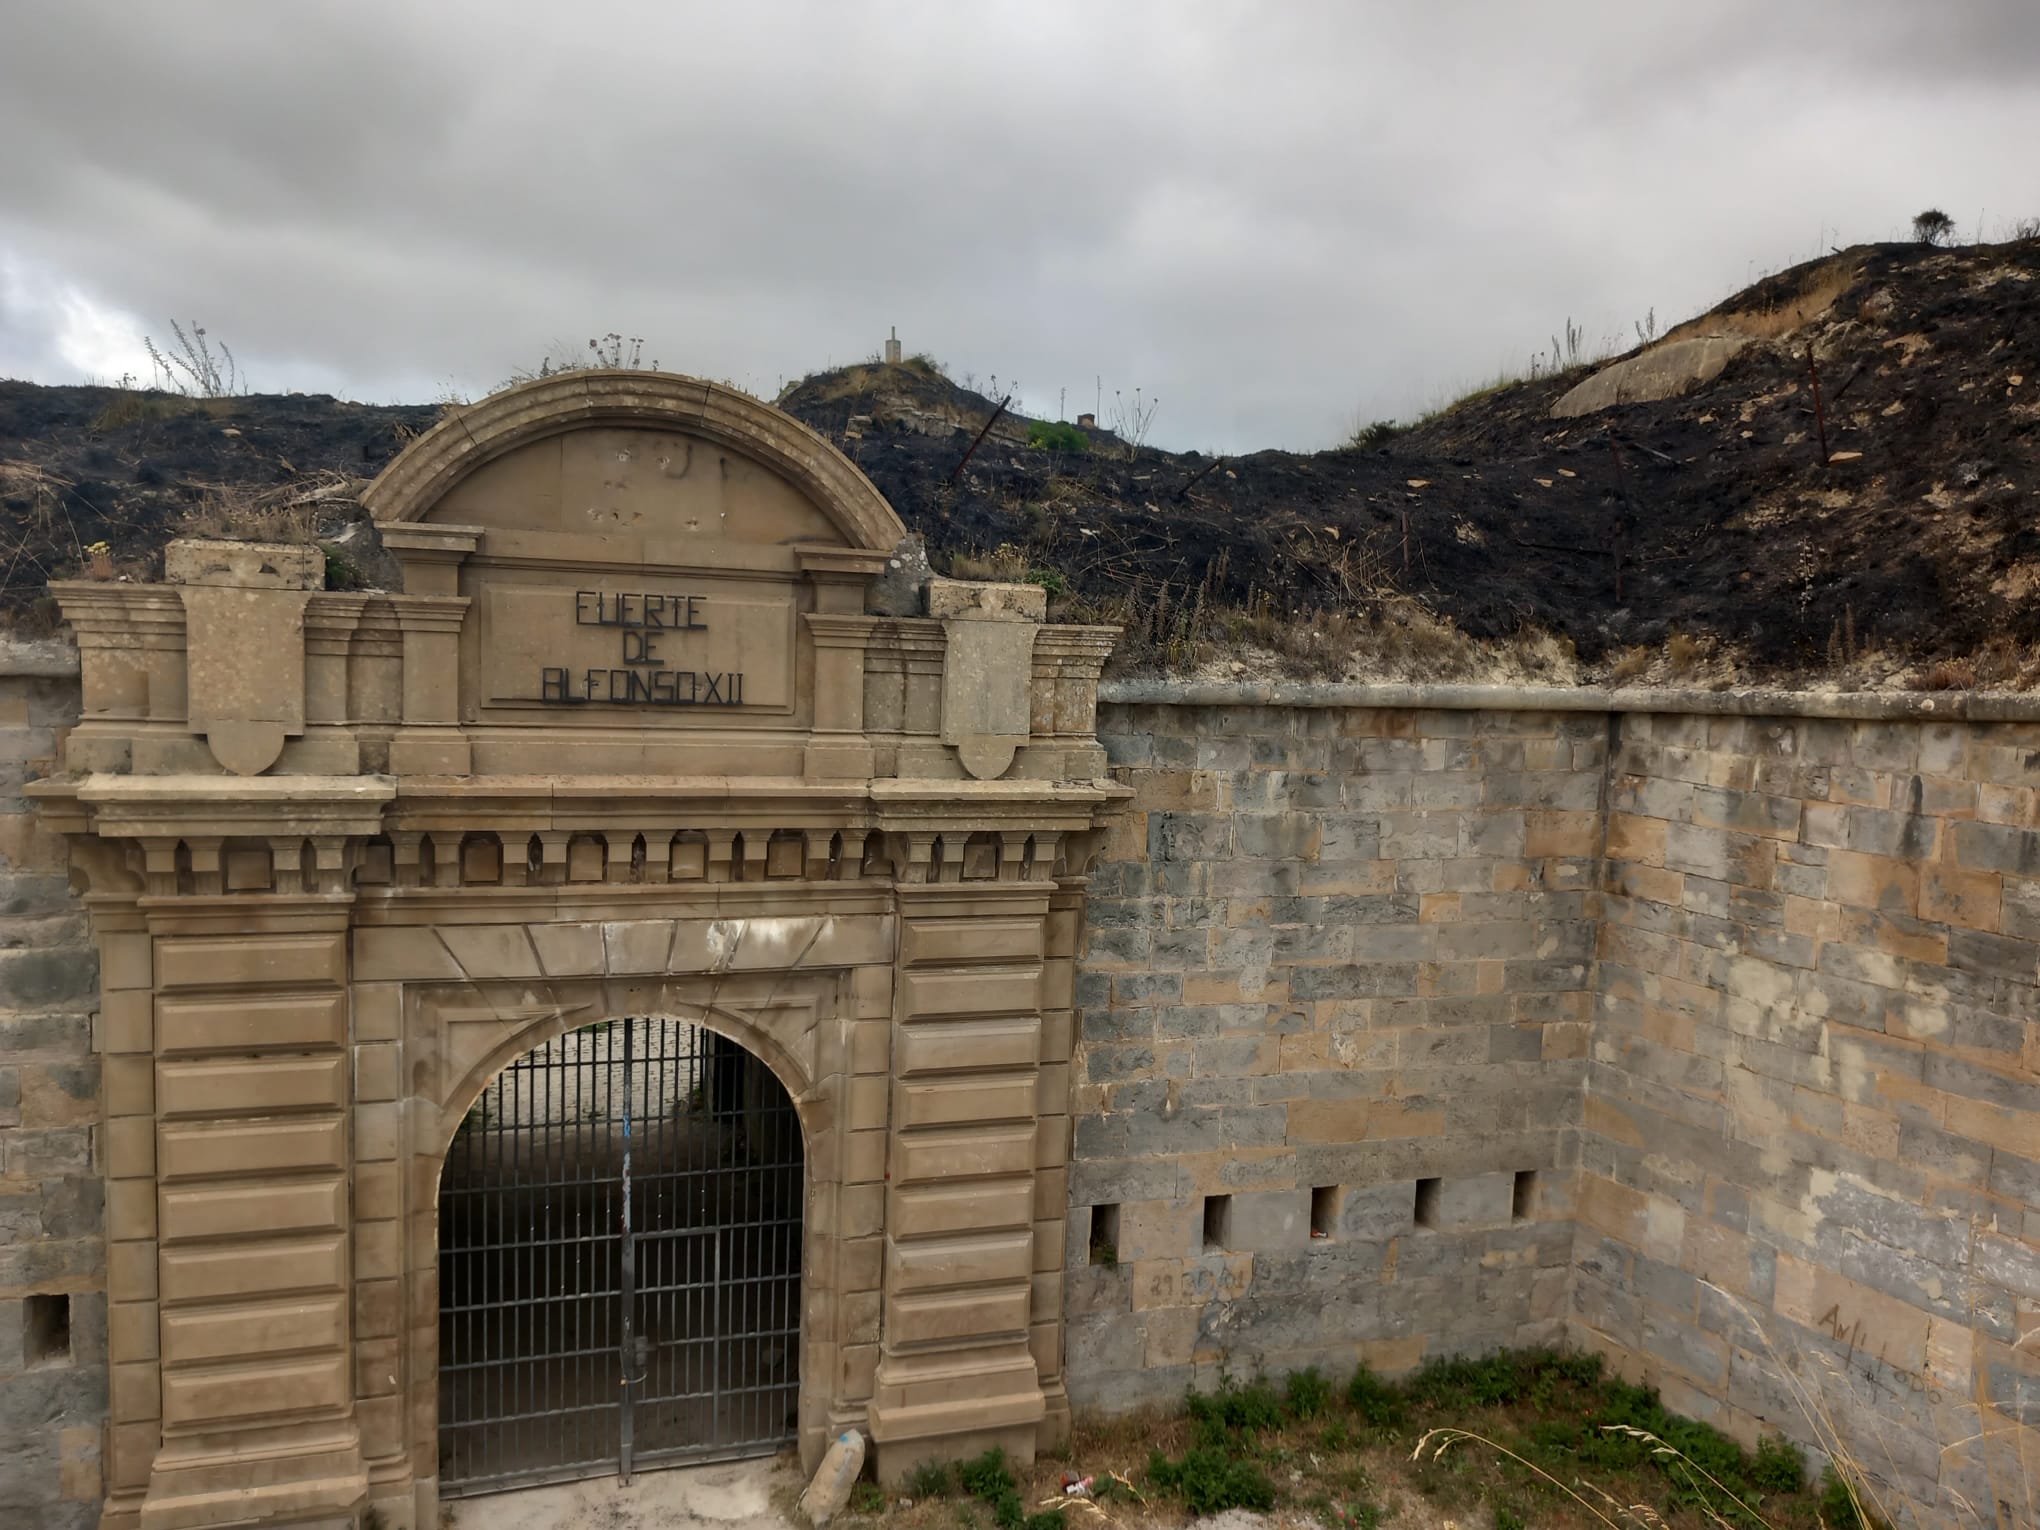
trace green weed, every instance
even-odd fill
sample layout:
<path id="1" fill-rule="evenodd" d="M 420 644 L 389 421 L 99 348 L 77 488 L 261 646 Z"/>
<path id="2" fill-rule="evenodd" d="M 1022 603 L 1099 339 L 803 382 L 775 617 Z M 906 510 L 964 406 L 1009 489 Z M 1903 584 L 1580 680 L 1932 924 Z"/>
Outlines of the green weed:
<path id="1" fill-rule="evenodd" d="M 907 1480 L 907 1492 L 917 1499 L 949 1496 L 956 1488 L 956 1470 L 947 1462 L 930 1460 L 915 1468 Z"/>
<path id="2" fill-rule="evenodd" d="M 1282 1402 L 1272 1386 L 1262 1379 L 1242 1385 L 1229 1377 L 1223 1379 L 1218 1390 L 1210 1394 L 1191 1394 L 1186 1405 L 1200 1445 L 1223 1449 L 1261 1432 L 1280 1427 L 1284 1418 Z"/>
<path id="3" fill-rule="evenodd" d="M 1257 1467 L 1219 1448 L 1199 1446 L 1187 1451 L 1180 1461 L 1172 1461 L 1159 1450 L 1151 1455 L 1147 1475 L 1155 1487 L 1180 1499 L 1193 1515 L 1208 1515 L 1235 1507 L 1264 1511 L 1274 1507 L 1275 1487 Z"/>
<path id="4" fill-rule="evenodd" d="M 1029 426 L 1027 440 L 1029 446 L 1054 451 L 1084 453 L 1090 450 L 1090 438 L 1075 426 L 1058 422 L 1034 421 Z"/>
<path id="5" fill-rule="evenodd" d="M 869 1515 L 883 1513 L 887 1504 L 887 1498 L 883 1489 L 876 1482 L 860 1481 L 852 1485 L 848 1506 L 854 1514 Z"/>
<path id="6" fill-rule="evenodd" d="M 1019 1493 L 1017 1481 L 1007 1462 L 1003 1451 L 996 1447 L 957 1467 L 957 1477 L 966 1492 L 987 1505 L 997 1530 L 1064 1530 L 1064 1517 L 1060 1508 L 1028 1515 Z"/>
<path id="7" fill-rule="evenodd" d="M 1288 1412 L 1297 1420 L 1308 1421 L 1321 1417 L 1331 1405 L 1333 1392 L 1331 1384 L 1315 1366 L 1291 1373 L 1286 1379 L 1285 1400 Z"/>
<path id="8" fill-rule="evenodd" d="M 1376 1430 L 1387 1431 L 1399 1428 L 1406 1418 L 1406 1407 L 1400 1390 L 1384 1381 L 1363 1365 L 1355 1373 L 1347 1385 L 1347 1401 L 1365 1424 Z"/>

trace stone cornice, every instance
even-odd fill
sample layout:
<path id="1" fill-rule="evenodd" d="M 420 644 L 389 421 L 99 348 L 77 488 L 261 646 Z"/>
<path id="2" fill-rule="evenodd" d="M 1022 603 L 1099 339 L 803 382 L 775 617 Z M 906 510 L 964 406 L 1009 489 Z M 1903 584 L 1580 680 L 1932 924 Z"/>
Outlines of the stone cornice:
<path id="1" fill-rule="evenodd" d="M 185 609 L 180 590 L 166 585 L 140 585 L 90 581 L 52 581 L 48 587 L 81 646 L 128 646 L 144 635 L 182 636 L 185 628 Z"/>
<path id="2" fill-rule="evenodd" d="M 880 549 L 803 545 L 793 548 L 799 569 L 812 575 L 826 575 L 853 579 L 874 576 L 883 572 L 890 557 L 890 550 Z"/>
<path id="3" fill-rule="evenodd" d="M 380 532 L 386 550 L 420 562 L 457 563 L 474 552 L 485 532 L 483 527 L 437 523 L 408 522 L 384 527 Z"/>
<path id="4" fill-rule="evenodd" d="M 867 647 L 882 618 L 866 616 L 815 613 L 805 613 L 804 618 L 817 648 L 838 648 L 862 650 Z"/>
<path id="5" fill-rule="evenodd" d="M 57 812 L 74 821 L 87 815 L 94 833 L 108 838 L 160 838 L 194 836 L 249 837 L 301 836 L 308 838 L 373 835 L 381 832 L 382 811 L 396 793 L 391 780 L 378 776 L 338 777 L 283 776 L 239 777 L 187 775 L 133 776 L 97 774 L 36 783 L 27 790 Z"/>
<path id="6" fill-rule="evenodd" d="M 424 632 L 459 632 L 471 600 L 466 596 L 404 594 L 388 596 L 399 626 L 405 631 Z"/>
<path id="7" fill-rule="evenodd" d="M 606 820 L 620 825 L 671 822 L 680 827 L 701 827 L 705 820 L 796 827 L 827 822 L 875 825 L 895 820 L 962 821 L 989 814 L 1008 820 L 1046 813 L 1058 822 L 1115 804 L 1131 790 L 1110 781 L 1074 784 L 1021 779 L 994 781 L 883 779 L 834 782 L 792 777 L 500 777 L 402 778 L 396 783 L 387 814 L 392 825 L 430 833 L 436 826 L 478 828 L 513 827 L 529 830 L 541 819 L 556 821 L 563 829 L 596 829 Z"/>
<path id="8" fill-rule="evenodd" d="M 1115 626 L 1051 625 L 1043 625 L 1036 637 L 1034 651 L 1037 658 L 1047 656 L 1093 658 L 1101 664 L 1111 655 L 1122 629 Z"/>

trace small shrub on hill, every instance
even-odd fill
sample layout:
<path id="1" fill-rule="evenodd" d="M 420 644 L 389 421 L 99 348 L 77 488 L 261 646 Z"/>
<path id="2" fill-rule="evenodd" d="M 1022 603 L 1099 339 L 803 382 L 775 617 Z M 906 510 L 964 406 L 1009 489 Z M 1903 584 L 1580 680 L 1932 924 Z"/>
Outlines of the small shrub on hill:
<path id="1" fill-rule="evenodd" d="M 1930 207 L 1917 214 L 1912 221 L 1913 236 L 1918 243 L 1929 245 L 1940 245 L 1951 241 L 1954 230 L 1954 220 L 1942 210 Z"/>
<path id="2" fill-rule="evenodd" d="M 1058 422 L 1034 421 L 1029 426 L 1027 440 L 1029 446 L 1057 452 L 1085 453 L 1090 450 L 1090 439 L 1084 432 L 1069 424 Z"/>

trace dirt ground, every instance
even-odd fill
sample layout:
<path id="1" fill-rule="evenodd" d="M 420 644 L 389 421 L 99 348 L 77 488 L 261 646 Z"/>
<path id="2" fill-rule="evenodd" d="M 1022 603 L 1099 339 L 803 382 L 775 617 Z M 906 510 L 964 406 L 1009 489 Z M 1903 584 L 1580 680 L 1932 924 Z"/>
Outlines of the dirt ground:
<path id="1" fill-rule="evenodd" d="M 793 1456 L 639 1473 L 627 1488 L 613 1477 L 450 1501 L 441 1506 L 440 1530 L 697 1530 L 791 1530 L 795 1523 L 786 1510 L 800 1486 Z"/>

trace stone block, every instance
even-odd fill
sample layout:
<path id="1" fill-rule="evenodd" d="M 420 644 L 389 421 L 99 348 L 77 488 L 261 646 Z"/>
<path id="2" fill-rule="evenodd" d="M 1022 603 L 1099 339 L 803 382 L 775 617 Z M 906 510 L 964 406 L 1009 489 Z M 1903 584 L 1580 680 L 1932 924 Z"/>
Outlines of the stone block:
<path id="1" fill-rule="evenodd" d="M 1244 1251 L 1272 1251 L 1302 1246 L 1309 1241 L 1309 1191 L 1285 1190 L 1235 1193 L 1231 1195 L 1227 1246 Z"/>
<path id="2" fill-rule="evenodd" d="M 24 1009 L 37 1009 L 79 1004 L 90 1000 L 97 990 L 98 958 L 92 947 L 79 945 L 39 949 L 0 950 L 0 1006 Z"/>
<path id="3" fill-rule="evenodd" d="M 1502 1225 L 1511 1221 L 1514 1192 L 1514 1172 L 1493 1173 L 1440 1178 L 1436 1195 L 1434 1226 L 1441 1229 L 1471 1228 Z"/>

